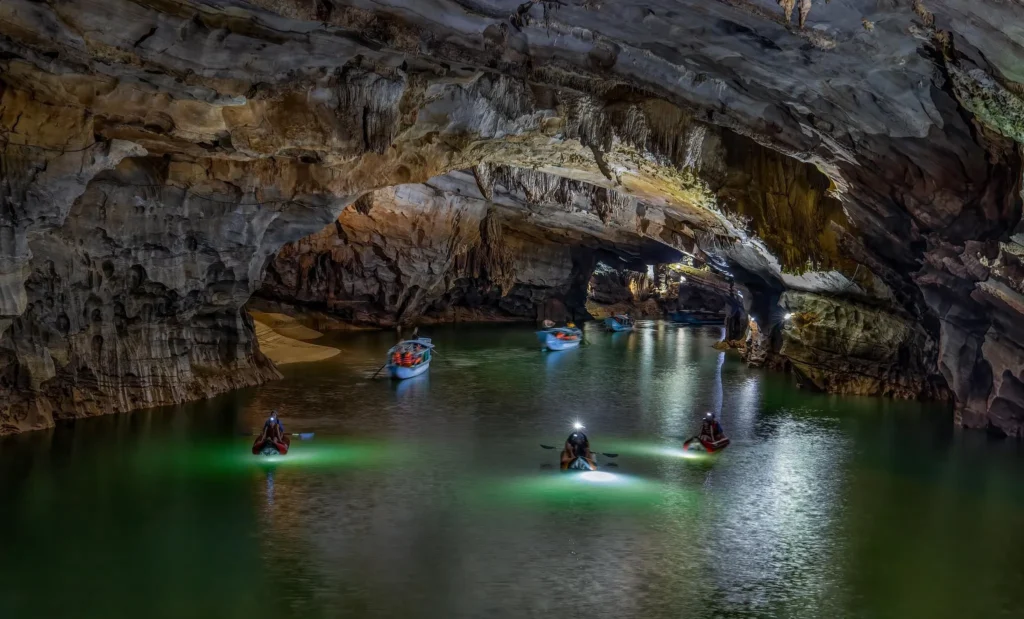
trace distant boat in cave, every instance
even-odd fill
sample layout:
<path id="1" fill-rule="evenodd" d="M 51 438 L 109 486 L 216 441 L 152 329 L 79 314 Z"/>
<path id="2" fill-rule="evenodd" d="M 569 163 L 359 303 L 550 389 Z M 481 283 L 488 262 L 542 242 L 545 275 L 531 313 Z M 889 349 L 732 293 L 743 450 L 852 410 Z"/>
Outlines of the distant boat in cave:
<path id="1" fill-rule="evenodd" d="M 605 319 L 604 322 L 607 328 L 612 331 L 616 332 L 631 331 L 634 327 L 634 321 L 631 317 L 624 315 L 616 315 Z"/>
<path id="2" fill-rule="evenodd" d="M 720 326 L 725 324 L 725 315 L 713 312 L 691 311 L 675 311 L 669 313 L 669 317 L 672 322 L 689 326 Z"/>
<path id="3" fill-rule="evenodd" d="M 556 351 L 565 350 L 578 347 L 582 339 L 582 332 L 580 329 L 568 327 L 557 327 L 538 331 L 537 334 L 538 338 L 547 350 Z"/>
<path id="4" fill-rule="evenodd" d="M 401 379 L 406 379 L 421 375 L 428 370 L 432 356 L 431 352 L 434 347 L 430 338 L 418 338 L 400 342 L 388 351 L 388 362 L 385 366 L 392 378 Z"/>

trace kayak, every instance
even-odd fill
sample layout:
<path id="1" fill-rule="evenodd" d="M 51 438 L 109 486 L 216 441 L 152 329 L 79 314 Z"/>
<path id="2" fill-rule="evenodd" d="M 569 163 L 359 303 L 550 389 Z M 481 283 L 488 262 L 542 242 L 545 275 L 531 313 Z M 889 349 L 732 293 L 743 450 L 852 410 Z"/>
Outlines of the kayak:
<path id="1" fill-rule="evenodd" d="M 385 367 L 392 378 L 402 380 L 421 375 L 428 370 L 432 356 L 431 352 L 434 347 L 430 338 L 418 338 L 416 339 L 402 341 L 388 351 L 388 362 Z"/>
<path id="2" fill-rule="evenodd" d="M 628 317 L 622 316 L 615 316 L 604 319 L 605 325 L 612 331 L 619 332 L 632 330 L 634 326 L 632 321 Z"/>
<path id="3" fill-rule="evenodd" d="M 572 461 L 564 470 L 571 471 L 592 471 L 596 470 L 596 466 L 592 465 L 584 457 L 578 457 Z"/>
<path id="4" fill-rule="evenodd" d="M 252 453 L 255 455 L 262 455 L 266 456 L 277 455 L 286 455 L 290 446 L 290 438 L 285 435 L 281 441 L 276 441 L 268 439 L 261 442 L 258 436 L 252 447 Z"/>
<path id="5" fill-rule="evenodd" d="M 709 453 L 714 453 L 725 449 L 730 443 L 729 437 L 723 437 L 716 441 L 710 441 L 700 437 L 694 437 L 683 443 L 683 449 L 689 451 L 701 451 Z"/>
<path id="6" fill-rule="evenodd" d="M 547 350 L 556 351 L 565 350 L 578 347 L 582 339 L 582 330 L 571 328 L 565 328 L 559 327 L 536 332 L 539 339 Z"/>

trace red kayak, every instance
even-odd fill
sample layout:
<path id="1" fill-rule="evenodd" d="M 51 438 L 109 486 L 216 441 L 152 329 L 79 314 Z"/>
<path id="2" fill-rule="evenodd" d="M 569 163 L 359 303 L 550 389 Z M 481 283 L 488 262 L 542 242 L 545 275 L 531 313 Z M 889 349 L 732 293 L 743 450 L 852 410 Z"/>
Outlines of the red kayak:
<path id="1" fill-rule="evenodd" d="M 286 455 L 290 445 L 290 438 L 285 436 L 279 441 L 268 439 L 262 440 L 258 437 L 254 443 L 252 449 L 253 455 Z"/>
<path id="2" fill-rule="evenodd" d="M 722 450 L 729 445 L 730 441 L 729 437 L 723 437 L 716 441 L 711 441 L 701 437 L 694 437 L 683 443 L 683 449 L 690 451 L 703 451 L 709 453 L 714 453 Z"/>

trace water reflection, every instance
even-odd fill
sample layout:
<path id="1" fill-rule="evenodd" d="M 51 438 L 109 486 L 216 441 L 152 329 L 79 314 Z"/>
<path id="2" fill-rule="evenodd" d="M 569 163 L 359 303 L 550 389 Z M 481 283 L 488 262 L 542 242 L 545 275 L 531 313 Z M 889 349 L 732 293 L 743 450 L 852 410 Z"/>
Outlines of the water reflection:
<path id="1" fill-rule="evenodd" d="M 419 376 L 408 379 L 395 381 L 395 393 L 398 398 L 409 397 L 414 398 L 423 396 L 430 389 L 430 376 L 428 372 Z"/>
<path id="2" fill-rule="evenodd" d="M 678 328 L 641 322 L 634 334 L 613 335 L 587 328 L 588 346 L 558 353 L 540 353 L 532 329 L 518 327 L 431 329 L 439 354 L 428 375 L 407 381 L 369 380 L 394 334 L 336 335 L 345 354 L 323 363 L 285 370 L 286 380 L 196 405 L 99 419 L 0 442 L 0 527 L 9 532 L 0 566 L 0 617 L 137 617 L 141 616 L 426 617 L 622 616 L 627 617 L 1010 617 L 1024 602 L 1024 569 L 1014 551 L 1024 535 L 1023 455 L 1010 444 L 989 444 L 983 436 L 953 433 L 947 411 L 906 402 L 821 396 L 795 390 L 789 377 L 749 369 L 738 359 L 710 348 L 721 329 Z M 600 458 L 600 476 L 573 476 L 557 472 L 558 450 L 541 450 L 540 444 L 560 445 L 575 418 L 585 421 L 594 449 L 620 455 Z M 317 432 L 314 441 L 297 441 L 284 459 L 253 459 L 245 433 L 259 427 L 270 408 L 277 408 L 291 431 Z M 724 453 L 697 459 L 682 458 L 681 440 L 695 432 L 703 410 L 718 410 L 734 442 Z"/>

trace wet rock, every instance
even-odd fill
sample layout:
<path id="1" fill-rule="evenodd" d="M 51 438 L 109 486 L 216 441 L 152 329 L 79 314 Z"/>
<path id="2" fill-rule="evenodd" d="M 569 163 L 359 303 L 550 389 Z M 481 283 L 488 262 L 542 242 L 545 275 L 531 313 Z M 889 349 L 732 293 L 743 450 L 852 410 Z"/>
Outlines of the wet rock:
<path id="1" fill-rule="evenodd" d="M 584 316 L 581 298 L 590 267 L 588 252 L 538 237 L 527 236 L 511 225 L 493 205 L 480 198 L 447 194 L 427 185 L 405 185 L 366 196 L 367 210 L 347 209 L 334 223 L 318 233 L 282 249 L 268 267 L 261 297 L 326 311 L 356 325 L 392 326 L 400 323 L 471 320 L 535 320 L 549 318 L 558 321 Z"/>
<path id="2" fill-rule="evenodd" d="M 783 294 L 779 304 L 792 316 L 787 320 L 781 316 L 782 345 L 779 353 L 789 361 L 803 384 L 822 391 L 858 395 L 882 395 L 905 398 L 935 397 L 938 393 L 930 377 L 930 368 L 934 363 L 936 345 L 925 330 L 912 321 L 875 308 L 811 294 L 790 291 Z"/>
<path id="3" fill-rule="evenodd" d="M 616 268 L 604 262 L 598 262 L 591 276 L 587 288 L 587 311 L 596 318 L 601 319 L 616 315 L 627 314 L 635 318 L 661 318 L 664 312 L 656 294 L 654 283 L 648 273 L 626 268 Z"/>

